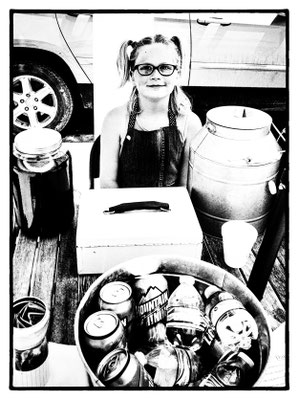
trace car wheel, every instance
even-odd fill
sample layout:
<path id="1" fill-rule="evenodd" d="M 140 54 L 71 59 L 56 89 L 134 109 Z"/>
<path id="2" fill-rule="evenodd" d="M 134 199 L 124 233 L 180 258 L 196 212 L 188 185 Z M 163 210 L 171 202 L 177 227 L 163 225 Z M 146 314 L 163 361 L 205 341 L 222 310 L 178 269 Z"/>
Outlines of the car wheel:
<path id="1" fill-rule="evenodd" d="M 33 127 L 49 128 L 61 131 L 69 122 L 73 112 L 74 104 L 71 93 L 64 79 L 60 76 L 51 68 L 47 66 L 24 61 L 13 65 L 13 129 L 14 133 Z"/>

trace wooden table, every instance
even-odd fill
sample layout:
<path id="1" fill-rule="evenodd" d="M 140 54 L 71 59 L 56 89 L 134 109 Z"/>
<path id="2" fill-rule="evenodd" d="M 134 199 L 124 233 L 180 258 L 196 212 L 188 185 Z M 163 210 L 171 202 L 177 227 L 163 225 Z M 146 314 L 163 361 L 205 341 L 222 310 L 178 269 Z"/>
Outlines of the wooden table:
<path id="1" fill-rule="evenodd" d="M 33 295 L 42 298 L 51 310 L 51 319 L 49 329 L 49 341 L 65 344 L 74 344 L 74 319 L 77 307 L 82 297 L 92 282 L 96 279 L 98 275 L 90 275 L 78 276 L 77 272 L 76 249 L 76 216 L 68 231 L 51 238 L 28 238 L 20 231 L 16 236 L 12 260 L 13 299 L 23 296 Z M 277 257 L 261 303 L 269 316 L 272 330 L 276 328 L 286 320 L 286 283 L 285 256 L 285 247 L 283 242 Z M 261 242 L 261 238 L 256 242 L 247 264 L 242 270 L 237 270 L 227 267 L 223 259 L 222 240 L 204 235 L 204 241 L 202 259 L 227 270 L 239 278 L 242 282 L 247 283 L 256 256 Z"/>

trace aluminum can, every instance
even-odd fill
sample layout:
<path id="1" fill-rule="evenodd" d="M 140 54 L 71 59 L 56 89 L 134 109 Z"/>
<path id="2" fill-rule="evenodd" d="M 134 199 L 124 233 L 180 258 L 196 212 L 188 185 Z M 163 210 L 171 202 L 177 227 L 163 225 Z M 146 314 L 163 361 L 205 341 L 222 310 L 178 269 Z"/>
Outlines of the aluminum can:
<path id="1" fill-rule="evenodd" d="M 151 377 L 142 365 L 134 355 L 129 353 L 127 349 L 115 349 L 105 356 L 98 365 L 97 372 L 97 376 L 101 381 L 101 382 L 107 386 L 116 387 L 154 387 L 154 383 Z"/>
<path id="2" fill-rule="evenodd" d="M 117 314 L 112 311 L 104 310 L 103 311 L 99 311 L 92 314 L 85 320 L 84 325 L 84 333 L 85 341 L 89 347 L 97 351 L 102 356 L 108 353 L 112 350 L 119 347 L 126 347 L 127 345 L 123 324 L 121 322 Z"/>
<path id="3" fill-rule="evenodd" d="M 135 302 L 135 311 L 137 327 L 144 331 L 145 339 L 150 343 L 157 343 L 165 340 L 166 336 L 166 329 L 165 325 L 166 321 L 168 298 L 168 286 L 166 278 L 159 274 L 151 274 L 149 275 L 144 275 L 137 278 L 134 285 L 133 297 Z"/>
<path id="4" fill-rule="evenodd" d="M 110 310 L 115 312 L 118 316 L 124 325 L 127 336 L 129 336 L 131 332 L 132 323 L 134 316 L 134 303 L 132 297 L 132 290 L 130 286 L 126 283 L 121 281 L 113 281 L 108 283 L 101 288 L 99 295 L 98 303 L 101 310 Z"/>

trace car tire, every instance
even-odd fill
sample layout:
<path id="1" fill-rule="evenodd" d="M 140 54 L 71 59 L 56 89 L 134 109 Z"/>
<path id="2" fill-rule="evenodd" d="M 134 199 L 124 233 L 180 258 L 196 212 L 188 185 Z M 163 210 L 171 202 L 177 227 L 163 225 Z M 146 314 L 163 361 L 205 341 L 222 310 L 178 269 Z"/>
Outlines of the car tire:
<path id="1" fill-rule="evenodd" d="M 66 127 L 70 120 L 73 113 L 74 103 L 71 92 L 65 80 L 52 68 L 48 66 L 30 61 L 20 61 L 13 65 L 13 128 L 14 134 L 26 129 L 33 127 L 49 128 L 54 129 L 60 132 Z"/>

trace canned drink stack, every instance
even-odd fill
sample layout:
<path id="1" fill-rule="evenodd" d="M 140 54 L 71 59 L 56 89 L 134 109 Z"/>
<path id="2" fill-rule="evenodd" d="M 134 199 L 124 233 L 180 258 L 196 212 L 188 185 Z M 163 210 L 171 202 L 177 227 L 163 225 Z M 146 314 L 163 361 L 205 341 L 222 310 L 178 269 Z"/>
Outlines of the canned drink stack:
<path id="1" fill-rule="evenodd" d="M 99 364 L 97 370 L 97 376 L 106 386 L 113 387 L 154 387 L 154 383 L 151 377 L 134 355 L 129 353 L 127 349 L 115 349 L 105 356 Z"/>
<path id="2" fill-rule="evenodd" d="M 137 328 L 141 330 L 146 342 L 149 344 L 154 344 L 162 342 L 166 339 L 166 329 L 165 325 L 166 321 L 166 310 L 168 299 L 168 286 L 166 278 L 164 276 L 157 274 L 150 275 L 141 276 L 135 281 L 133 295 L 135 301 L 136 311 L 136 322 Z"/>
<path id="3" fill-rule="evenodd" d="M 117 315 L 113 311 L 103 310 L 104 311 L 99 311 L 92 314 L 85 320 L 84 325 L 84 337 L 85 341 L 89 348 L 93 349 L 98 356 L 102 357 L 108 353 L 112 350 L 116 348 L 122 348 L 127 346 L 124 329 L 123 325 Z"/>
<path id="4" fill-rule="evenodd" d="M 114 311 L 118 316 L 124 325 L 127 336 L 129 338 L 131 331 L 132 327 L 132 323 L 134 316 L 134 303 L 132 297 L 132 291 L 131 287 L 127 283 L 120 281 L 113 281 L 108 283 L 101 288 L 99 295 L 98 303 L 101 310 L 107 310 Z"/>

